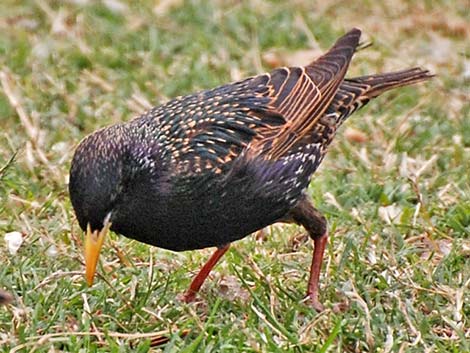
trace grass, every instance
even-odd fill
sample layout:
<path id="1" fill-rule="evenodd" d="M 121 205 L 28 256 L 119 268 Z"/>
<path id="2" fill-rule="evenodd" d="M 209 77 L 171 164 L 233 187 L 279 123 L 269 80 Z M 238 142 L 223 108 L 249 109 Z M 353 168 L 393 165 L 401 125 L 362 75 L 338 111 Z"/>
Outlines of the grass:
<path id="1" fill-rule="evenodd" d="M 403 0 L 385 2 L 297 1 L 292 2 L 172 0 L 158 2 L 7 0 L 0 3 L 0 235 L 14 231 L 22 232 L 24 242 L 14 256 L 0 236 L 0 288 L 12 293 L 15 301 L 0 308 L 0 352 L 470 352 L 470 131 L 468 22 L 470 15 L 464 1 L 436 0 L 417 3 Z M 332 44 L 335 38 L 353 26 L 360 26 L 374 46 L 358 53 L 351 67 L 351 75 L 423 65 L 439 75 L 433 82 L 396 91 L 379 98 L 349 120 L 338 136 L 321 168 L 314 176 L 309 191 L 321 211 L 328 217 L 331 235 L 321 282 L 321 298 L 328 310 L 319 314 L 301 302 L 305 292 L 312 247 L 298 226 L 268 227 L 266 238 L 248 237 L 235 244 L 204 286 L 198 303 L 186 305 L 176 299 L 212 250 L 176 253 L 149 247 L 115 235 L 108 240 L 101 258 L 100 276 L 90 289 L 83 279 L 82 238 L 67 195 L 68 168 L 74 147 L 85 135 L 102 126 L 130 119 L 147 108 L 173 97 L 265 71 L 297 57 L 305 63 L 316 53 Z M 348 306 L 342 311 L 334 310 L 338 302 Z M 168 342 L 155 345 L 163 336 Z"/>

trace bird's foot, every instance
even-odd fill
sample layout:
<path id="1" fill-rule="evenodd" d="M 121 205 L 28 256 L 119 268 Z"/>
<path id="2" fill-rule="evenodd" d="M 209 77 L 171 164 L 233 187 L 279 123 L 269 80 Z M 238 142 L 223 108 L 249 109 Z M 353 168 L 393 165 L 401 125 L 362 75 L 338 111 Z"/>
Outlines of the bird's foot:
<path id="1" fill-rule="evenodd" d="M 185 303 L 190 303 L 195 301 L 197 292 L 191 291 L 192 290 L 187 290 L 187 291 L 179 295 L 178 298 L 181 301 Z"/>
<path id="2" fill-rule="evenodd" d="M 318 293 L 307 293 L 307 295 L 305 301 L 314 309 L 319 313 L 324 311 L 326 309 L 325 308 L 318 298 Z"/>
<path id="3" fill-rule="evenodd" d="M 344 300 L 342 301 L 337 303 L 333 305 L 332 310 L 333 312 L 337 314 L 346 312 L 349 309 L 350 305 L 349 301 L 348 300 Z"/>

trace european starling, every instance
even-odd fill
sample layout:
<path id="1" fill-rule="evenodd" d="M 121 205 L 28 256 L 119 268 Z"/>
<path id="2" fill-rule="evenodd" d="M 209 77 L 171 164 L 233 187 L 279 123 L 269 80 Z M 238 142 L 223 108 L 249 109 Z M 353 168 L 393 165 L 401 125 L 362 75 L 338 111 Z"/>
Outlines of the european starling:
<path id="1" fill-rule="evenodd" d="M 152 109 L 132 121 L 103 128 L 86 137 L 77 148 L 71 165 L 69 192 L 80 227 L 86 231 L 85 257 L 87 283 L 92 284 L 100 249 L 105 235 L 109 230 L 151 245 L 176 251 L 216 247 L 216 251 L 192 282 L 184 297 L 186 301 L 192 301 L 211 270 L 233 242 L 276 222 L 296 223 L 304 227 L 314 242 L 314 248 L 307 293 L 311 305 L 318 310 L 323 310 L 318 295 L 318 285 L 323 255 L 328 235 L 326 218 L 317 210 L 305 192 L 313 174 L 320 164 L 339 126 L 356 110 L 387 90 L 420 82 L 433 77 L 428 71 L 418 68 L 346 79 L 345 75 L 360 38 L 361 30 L 353 29 L 337 41 L 328 52 L 305 67 L 283 67 L 270 72 L 183 97 L 179 97 Z"/>

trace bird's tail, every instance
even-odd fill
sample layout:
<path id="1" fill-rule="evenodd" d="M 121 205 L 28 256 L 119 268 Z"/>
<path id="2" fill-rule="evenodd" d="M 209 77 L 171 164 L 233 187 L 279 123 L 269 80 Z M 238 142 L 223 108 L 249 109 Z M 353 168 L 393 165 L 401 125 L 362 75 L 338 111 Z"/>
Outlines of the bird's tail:
<path id="1" fill-rule="evenodd" d="M 345 80 L 344 83 L 349 84 L 363 86 L 365 89 L 361 96 L 368 97 L 369 99 L 374 98 L 387 91 L 396 88 L 409 85 L 428 80 L 435 76 L 426 70 L 417 67 L 410 69 L 404 70 L 382 74 L 369 75 Z"/>
<path id="2" fill-rule="evenodd" d="M 339 122 L 340 124 L 355 111 L 367 104 L 370 100 L 389 90 L 425 81 L 435 76 L 428 71 L 420 68 L 413 68 L 394 72 L 363 76 L 344 80 L 340 86 L 331 104 L 328 109 L 328 112 L 335 112 L 339 113 Z"/>

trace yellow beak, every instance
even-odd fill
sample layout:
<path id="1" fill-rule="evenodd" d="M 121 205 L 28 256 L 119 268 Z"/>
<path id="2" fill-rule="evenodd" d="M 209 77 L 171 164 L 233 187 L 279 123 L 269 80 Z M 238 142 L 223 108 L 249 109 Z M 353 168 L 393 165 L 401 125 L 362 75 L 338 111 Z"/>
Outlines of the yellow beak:
<path id="1" fill-rule="evenodd" d="M 90 286 L 93 284 L 93 280 L 101 248 L 103 244 L 105 237 L 109 230 L 111 226 L 111 222 L 105 222 L 104 227 L 99 231 L 92 231 L 90 226 L 88 223 L 85 242 L 85 253 L 86 275 L 86 280 L 88 285 Z"/>

